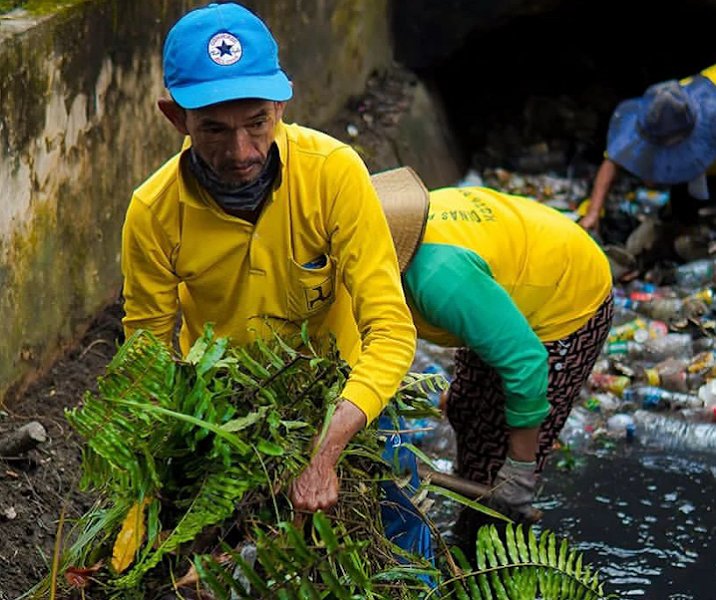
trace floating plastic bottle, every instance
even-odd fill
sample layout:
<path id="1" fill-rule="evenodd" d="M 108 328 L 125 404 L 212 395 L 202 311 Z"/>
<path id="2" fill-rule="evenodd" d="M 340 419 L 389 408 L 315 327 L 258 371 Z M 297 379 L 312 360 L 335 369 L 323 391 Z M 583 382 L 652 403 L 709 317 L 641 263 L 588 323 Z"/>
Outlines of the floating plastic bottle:
<path id="1" fill-rule="evenodd" d="M 630 414 L 624 413 L 615 413 L 606 420 L 606 429 L 607 433 L 610 437 L 623 438 L 630 442 L 634 440 L 636 432 L 636 426 L 633 418 Z"/>
<path id="2" fill-rule="evenodd" d="M 637 318 L 626 323 L 611 328 L 606 342 L 633 340 L 642 343 L 651 338 L 656 338 L 665 336 L 668 332 L 668 325 L 661 321 L 641 318 Z"/>
<path id="3" fill-rule="evenodd" d="M 713 259 L 701 259 L 686 263 L 675 268 L 670 273 L 674 281 L 678 286 L 691 289 L 714 283 L 716 281 L 714 278 L 716 261 Z"/>
<path id="4" fill-rule="evenodd" d="M 663 336 L 648 339 L 642 343 L 631 340 L 626 340 L 609 342 L 604 346 L 607 356 L 614 357 L 623 356 L 635 360 L 641 360 L 651 363 L 655 363 L 670 357 L 691 357 L 697 344 L 689 334 L 669 333 Z M 701 343 L 698 348 L 702 348 L 705 344 Z"/>
<path id="5" fill-rule="evenodd" d="M 628 294 L 628 298 L 633 302 L 645 302 L 660 298 L 675 297 L 673 294 L 668 294 L 662 293 L 658 291 L 649 292 L 645 291 L 634 291 Z"/>
<path id="6" fill-rule="evenodd" d="M 653 386 L 635 386 L 624 390 L 622 396 L 625 401 L 630 402 L 650 410 L 676 410 L 684 408 L 696 408 L 703 407 L 704 403 L 696 394 L 674 392 Z"/>
<path id="7" fill-rule="evenodd" d="M 690 359 L 684 358 L 675 358 L 671 357 L 650 367 L 640 367 L 636 369 L 635 382 L 658 387 L 669 391 L 673 391 L 685 393 L 698 390 L 704 383 L 704 376 L 697 372 L 689 372 Z"/>
<path id="8" fill-rule="evenodd" d="M 678 411 L 677 415 L 685 421 L 692 423 L 714 424 L 716 426 L 716 406 L 709 406 L 707 407 L 703 407 L 684 409 Z"/>
<path id="9" fill-rule="evenodd" d="M 671 323 L 685 319 L 699 317 L 708 313 L 713 300 L 713 292 L 710 287 L 683 298 L 656 297 L 643 301 L 635 300 L 630 297 L 624 301 L 624 307 L 656 320 Z"/>
<path id="10" fill-rule="evenodd" d="M 570 412 L 559 434 L 559 440 L 564 444 L 575 450 L 584 449 L 589 445 L 600 422 L 601 418 L 599 414 L 589 410 L 580 405 L 576 405 Z"/>
<path id="11" fill-rule="evenodd" d="M 670 449 L 690 451 L 716 451 L 716 425 L 708 421 L 704 422 L 691 422 L 685 418 L 681 411 L 673 413 L 660 413 L 647 410 L 637 410 L 632 414 L 640 441 L 651 446 L 659 446 L 665 449 Z M 684 414 L 690 416 L 690 411 Z"/>

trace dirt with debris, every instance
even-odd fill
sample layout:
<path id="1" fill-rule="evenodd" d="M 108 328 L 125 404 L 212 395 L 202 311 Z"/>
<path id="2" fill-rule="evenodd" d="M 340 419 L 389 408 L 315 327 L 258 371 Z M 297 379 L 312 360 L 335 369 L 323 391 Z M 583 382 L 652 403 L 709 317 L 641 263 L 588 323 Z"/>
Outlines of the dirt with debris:
<path id="1" fill-rule="evenodd" d="M 0 457 L 0 594 L 0 600 L 15 600 L 48 574 L 51 563 L 61 514 L 67 523 L 83 514 L 91 506 L 92 498 L 80 491 L 81 442 L 68 425 L 64 417 L 64 410 L 77 404 L 85 392 L 95 390 L 98 378 L 122 341 L 121 304 L 116 302 L 103 310 L 92 322 L 79 343 L 53 364 L 47 372 L 18 395 L 7 398 L 0 417 L 0 440 L 30 422 L 39 422 L 45 429 L 46 439 L 34 448 L 17 456 Z"/>
<path id="2" fill-rule="evenodd" d="M 122 309 L 119 300 L 103 310 L 89 326 L 83 338 L 43 375 L 19 394 L 8 395 L 0 413 L 0 440 L 30 422 L 37 421 L 45 428 L 47 440 L 17 457 L 0 455 L 0 600 L 16 600 L 49 573 L 61 515 L 65 519 L 64 529 L 91 506 L 92 497 L 80 491 L 82 441 L 74 434 L 64 417 L 64 410 L 75 406 L 87 391 L 94 391 L 99 377 L 123 340 L 121 323 Z M 329 133 L 355 145 L 362 155 L 371 171 L 395 167 L 389 134 L 398 120 L 400 111 L 408 107 L 414 76 L 397 68 L 373 78 L 364 97 L 352 100 L 333 122 L 322 128 Z M 360 136 L 353 136 L 348 125 L 356 120 L 369 125 L 361 128 Z"/>

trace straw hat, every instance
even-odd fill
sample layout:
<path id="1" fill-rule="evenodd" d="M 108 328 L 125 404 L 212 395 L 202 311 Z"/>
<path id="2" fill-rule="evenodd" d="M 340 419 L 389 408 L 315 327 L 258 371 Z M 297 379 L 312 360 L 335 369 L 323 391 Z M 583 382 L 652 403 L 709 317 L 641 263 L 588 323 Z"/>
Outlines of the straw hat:
<path id="1" fill-rule="evenodd" d="M 401 273 L 406 270 L 416 251 L 422 239 L 427 219 L 429 204 L 429 192 L 412 168 L 408 167 L 401 167 L 372 175 L 371 179 L 382 204 L 389 226 L 396 250 Z"/>
<path id="2" fill-rule="evenodd" d="M 684 85 L 672 80 L 653 85 L 647 89 L 643 96 L 621 102 L 611 117 L 607 138 L 607 154 L 610 159 L 645 181 L 660 184 L 674 184 L 689 182 L 706 171 L 716 158 L 716 85 L 703 75 L 697 75 Z"/>

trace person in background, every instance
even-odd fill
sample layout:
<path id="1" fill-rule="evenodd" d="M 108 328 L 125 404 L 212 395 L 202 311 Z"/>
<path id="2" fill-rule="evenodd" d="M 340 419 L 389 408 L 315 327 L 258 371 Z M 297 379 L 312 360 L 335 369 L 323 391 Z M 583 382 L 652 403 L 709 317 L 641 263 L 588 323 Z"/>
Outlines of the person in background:
<path id="1" fill-rule="evenodd" d="M 253 13 L 237 3 L 213 3 L 186 13 L 168 32 L 163 51 L 164 82 L 170 95 L 157 101 L 162 113 L 189 142 L 134 191 L 123 228 L 121 256 L 126 336 L 145 328 L 171 346 L 177 317 L 181 317 L 178 346 L 185 355 L 210 321 L 216 333 L 239 346 L 278 333 L 288 340 L 307 322 L 311 337 L 335 335 L 341 355 L 351 364 L 351 372 L 320 448 L 291 487 L 290 496 L 295 509 L 311 511 L 330 508 L 338 499 L 339 487 L 335 466 L 344 447 L 355 433 L 378 416 L 410 367 L 415 348 L 415 329 L 403 296 L 397 259 L 385 218 L 365 164 L 351 147 L 317 131 L 283 121 L 284 110 L 293 93 L 292 85 L 279 64 L 277 44 L 267 26 Z"/>
<path id="2" fill-rule="evenodd" d="M 595 176 L 588 209 L 579 224 L 587 230 L 597 231 L 608 194 L 621 170 L 625 170 L 642 180 L 648 188 L 668 188 L 670 201 L 661 211 L 660 220 L 669 226 L 667 246 L 680 258 L 690 261 L 708 255 L 708 243 L 704 241 L 693 245 L 685 234 L 699 235 L 700 209 L 716 206 L 716 64 L 693 76 L 680 81 L 670 80 L 650 86 L 641 97 L 625 100 L 618 105 L 610 120 L 605 157 Z M 626 246 L 637 256 L 645 249 L 639 240 L 646 236 L 636 234 Z"/>
<path id="3" fill-rule="evenodd" d="M 612 275 L 604 253 L 587 232 L 561 213 L 532 199 L 510 195 L 480 187 L 448 187 L 428 192 L 412 169 L 405 167 L 373 175 L 373 181 L 386 213 L 404 272 L 403 286 L 420 338 L 443 347 L 456 347 L 454 375 L 447 394 L 446 413 L 457 438 L 457 475 L 495 488 L 488 504 L 514 520 L 528 522 L 538 513 L 533 505 L 538 477 L 582 387 L 589 375 L 612 326 Z M 474 551 L 473 511 L 467 510 L 454 529 Z M 415 214 L 419 215 L 420 228 L 415 225 Z"/>

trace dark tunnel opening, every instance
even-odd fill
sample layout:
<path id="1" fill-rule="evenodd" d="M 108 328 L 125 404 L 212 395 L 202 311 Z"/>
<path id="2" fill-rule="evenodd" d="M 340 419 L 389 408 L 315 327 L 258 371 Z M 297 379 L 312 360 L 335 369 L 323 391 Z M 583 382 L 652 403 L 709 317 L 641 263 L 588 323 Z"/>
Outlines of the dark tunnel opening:
<path id="1" fill-rule="evenodd" d="M 716 62 L 716 45 L 712 32 L 716 17 L 716 5 L 692 1 L 663 4 L 609 0 L 602 2 L 575 1 L 563 2 L 548 12 L 499 19 L 500 25 L 487 29 L 483 22 L 466 34 L 460 47 L 440 57 L 439 47 L 449 48 L 450 28 L 460 21 L 459 4 L 474 12 L 474 4 L 454 1 L 446 5 L 459 13 L 438 17 L 436 5 L 428 0 L 421 3 L 398 2 L 394 9 L 397 58 L 435 88 L 443 102 L 456 137 L 475 168 L 500 167 L 531 172 L 572 168 L 577 173 L 601 162 L 610 115 L 620 100 L 641 95 L 648 85 L 668 79 L 678 79 L 694 74 Z M 433 31 L 425 30 L 418 41 L 419 20 L 406 21 L 406 11 L 422 10 L 425 23 L 433 18 Z"/>

